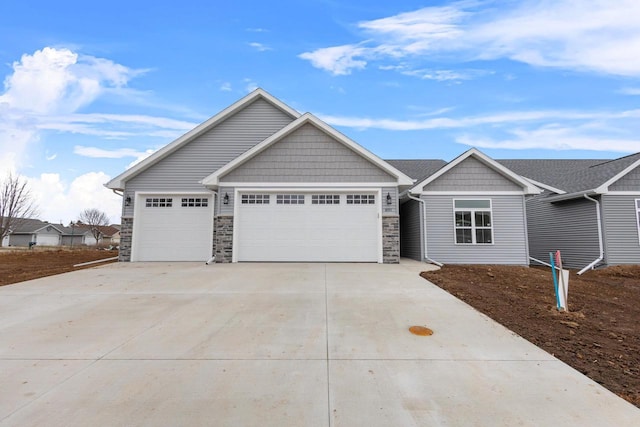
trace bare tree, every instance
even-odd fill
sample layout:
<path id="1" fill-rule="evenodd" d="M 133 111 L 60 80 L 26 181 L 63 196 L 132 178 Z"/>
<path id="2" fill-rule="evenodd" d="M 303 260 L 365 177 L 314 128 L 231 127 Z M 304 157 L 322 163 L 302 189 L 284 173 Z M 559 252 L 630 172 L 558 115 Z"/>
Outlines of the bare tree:
<path id="1" fill-rule="evenodd" d="M 91 209 L 86 209 L 80 213 L 78 223 L 81 223 L 87 226 L 90 230 L 97 243 L 99 243 L 102 233 L 100 229 L 101 226 L 108 226 L 110 222 L 109 217 L 103 212 L 99 210 L 94 208 L 89 208 Z"/>
<path id="2" fill-rule="evenodd" d="M 37 216 L 38 209 L 34 202 L 33 197 L 27 185 L 27 181 L 19 176 L 14 176 L 10 172 L 3 181 L 0 181 L 0 247 L 3 240 L 10 232 L 21 224 L 26 219 Z"/>

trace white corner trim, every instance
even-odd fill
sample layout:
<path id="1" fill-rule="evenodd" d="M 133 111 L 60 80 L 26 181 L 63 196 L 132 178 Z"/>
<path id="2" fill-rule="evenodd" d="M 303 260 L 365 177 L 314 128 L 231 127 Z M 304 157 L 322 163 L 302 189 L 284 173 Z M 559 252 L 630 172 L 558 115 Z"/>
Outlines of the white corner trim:
<path id="1" fill-rule="evenodd" d="M 523 187 L 523 194 L 540 194 L 542 191 L 530 182 L 494 160 L 475 148 L 471 148 L 453 160 L 433 174 L 425 179 L 413 187 L 421 190 L 425 186 L 432 182 L 454 168 L 463 161 L 472 156 L 483 163 L 501 174 L 507 178 L 517 183 Z M 412 194 L 420 194 L 420 191 L 416 192 L 412 192 Z"/>
<path id="2" fill-rule="evenodd" d="M 124 190 L 124 181 L 136 175 L 164 158 L 211 128 L 247 106 L 257 99 L 262 98 L 291 116 L 295 119 L 301 116 L 299 113 L 262 89 L 259 88 L 254 91 L 191 130 L 172 142 L 166 145 L 142 161 L 114 178 L 104 185 L 107 188 L 120 190 Z"/>
<path id="3" fill-rule="evenodd" d="M 301 116 L 271 136 L 250 149 L 222 167 L 212 174 L 204 178 L 201 183 L 208 186 L 216 186 L 220 185 L 220 178 L 231 171 L 257 155 L 272 145 L 301 127 L 305 124 L 310 123 L 314 125 L 342 144 L 354 151 L 397 179 L 397 183 L 388 183 L 398 185 L 413 185 L 413 180 L 409 177 L 358 144 L 322 121 L 310 113 L 306 113 Z"/>
<path id="4" fill-rule="evenodd" d="M 602 194 L 608 193 L 609 186 L 610 186 L 629 173 L 633 170 L 640 165 L 640 158 L 622 171 L 602 184 L 598 187 L 593 190 L 597 193 Z"/>

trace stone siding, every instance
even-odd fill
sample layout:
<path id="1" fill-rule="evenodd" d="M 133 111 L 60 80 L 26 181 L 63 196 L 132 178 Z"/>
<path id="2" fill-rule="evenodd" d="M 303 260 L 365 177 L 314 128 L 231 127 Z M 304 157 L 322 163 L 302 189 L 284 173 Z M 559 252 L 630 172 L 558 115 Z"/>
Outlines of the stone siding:
<path id="1" fill-rule="evenodd" d="M 215 233 L 216 237 L 215 248 L 215 263 L 228 263 L 232 262 L 233 238 L 233 216 L 218 216 L 215 222 Z"/>
<path id="2" fill-rule="evenodd" d="M 382 217 L 383 256 L 383 263 L 388 264 L 397 264 L 400 260 L 400 247 L 399 224 L 399 217 L 395 216 Z"/>
<path id="3" fill-rule="evenodd" d="M 126 218 L 122 217 L 121 222 L 119 253 L 118 260 L 121 262 L 131 262 L 132 231 L 133 227 L 133 218 Z"/>

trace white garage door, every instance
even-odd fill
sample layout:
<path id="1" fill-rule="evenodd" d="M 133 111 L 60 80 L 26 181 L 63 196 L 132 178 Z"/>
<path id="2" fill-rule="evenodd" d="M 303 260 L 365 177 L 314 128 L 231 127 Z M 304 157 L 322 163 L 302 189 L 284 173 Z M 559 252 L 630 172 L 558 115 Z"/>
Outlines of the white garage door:
<path id="1" fill-rule="evenodd" d="M 239 195 L 236 223 L 236 252 L 238 261 L 348 262 L 377 262 L 379 258 L 379 202 L 377 193 L 358 192 L 354 193 L 291 193 L 243 193 Z"/>
<path id="2" fill-rule="evenodd" d="M 60 236 L 57 234 L 48 234 L 40 233 L 36 235 L 36 241 L 39 246 L 55 246 L 59 245 L 60 241 Z"/>
<path id="3" fill-rule="evenodd" d="M 137 198 L 132 239 L 132 261 L 205 261 L 209 259 L 212 253 L 213 215 L 213 195 L 192 195 L 169 194 L 167 195 L 142 195 Z"/>

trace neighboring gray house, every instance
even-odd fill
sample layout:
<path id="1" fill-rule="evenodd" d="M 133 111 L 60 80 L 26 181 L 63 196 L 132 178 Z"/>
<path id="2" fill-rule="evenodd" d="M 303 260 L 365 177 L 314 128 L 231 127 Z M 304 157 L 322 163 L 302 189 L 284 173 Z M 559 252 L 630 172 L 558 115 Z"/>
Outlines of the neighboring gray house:
<path id="1" fill-rule="evenodd" d="M 406 175 L 309 113 L 302 115 L 262 90 L 258 89 L 107 183 L 108 188 L 122 192 L 123 202 L 120 242 L 120 261 L 205 261 L 215 255 L 215 262 L 260 261 L 346 261 L 395 263 L 399 261 L 399 227 L 398 194 L 414 184 Z"/>
<path id="2" fill-rule="evenodd" d="M 58 225 L 35 219 L 20 219 L 12 229 L 8 237 L 7 246 L 29 246 L 30 243 L 34 243 L 40 246 L 56 246 L 60 245 L 63 232 Z"/>
<path id="3" fill-rule="evenodd" d="M 390 160 L 389 162 L 414 177 L 420 177 L 418 183 L 401 196 L 401 256 L 438 263 L 481 264 L 504 264 L 529 265 L 525 196 L 541 194 L 539 188 L 476 149 L 471 149 L 450 162 L 417 160 Z"/>
<path id="4" fill-rule="evenodd" d="M 499 160 L 501 164 L 533 182 L 545 191 L 541 194 L 527 200 L 530 252 L 532 257 L 547 262 L 549 251 L 560 250 L 566 267 L 586 269 L 601 265 L 640 264 L 640 153 L 612 160 Z"/>

